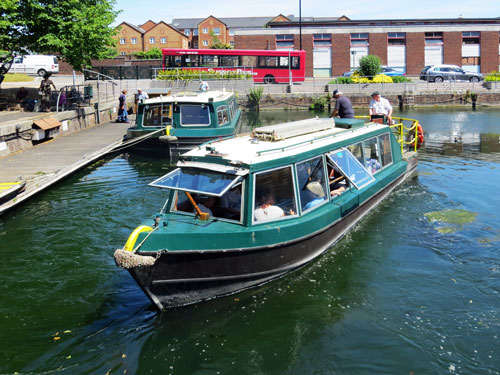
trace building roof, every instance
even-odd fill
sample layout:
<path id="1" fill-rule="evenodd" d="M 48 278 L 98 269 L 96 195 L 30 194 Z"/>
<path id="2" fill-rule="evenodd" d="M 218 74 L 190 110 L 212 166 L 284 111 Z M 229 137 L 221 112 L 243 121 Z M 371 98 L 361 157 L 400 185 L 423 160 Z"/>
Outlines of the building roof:
<path id="1" fill-rule="evenodd" d="M 278 16 L 272 16 L 268 17 L 233 17 L 225 18 L 214 17 L 227 25 L 228 28 L 254 28 L 265 27 L 270 21 L 274 20 Z M 199 23 L 209 17 L 203 18 L 185 18 L 173 19 L 171 25 L 178 29 L 193 29 L 197 28 Z M 291 18 L 288 15 L 287 18 Z"/>
<path id="2" fill-rule="evenodd" d="M 144 32 L 145 34 L 145 30 L 139 27 L 125 21 L 123 21 L 116 27 L 120 27 L 121 25 L 125 25 L 136 30 L 137 31 L 143 34 Z"/>

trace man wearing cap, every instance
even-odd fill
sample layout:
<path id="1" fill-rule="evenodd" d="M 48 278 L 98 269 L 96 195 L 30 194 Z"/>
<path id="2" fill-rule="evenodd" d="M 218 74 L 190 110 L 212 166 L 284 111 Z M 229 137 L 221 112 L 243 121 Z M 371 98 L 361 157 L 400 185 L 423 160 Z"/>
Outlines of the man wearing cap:
<path id="1" fill-rule="evenodd" d="M 372 99 L 369 105 L 369 112 L 370 116 L 373 115 L 385 115 L 387 119 L 387 124 L 392 124 L 392 114 L 393 110 L 388 100 L 380 96 L 380 92 L 376 91 L 372 93 Z"/>
<path id="2" fill-rule="evenodd" d="M 145 92 L 140 88 L 138 88 L 137 91 L 137 93 L 135 97 L 135 113 L 137 113 L 137 110 L 138 104 L 141 100 L 148 99 L 149 99 L 149 97 L 147 93 Z"/>
<path id="3" fill-rule="evenodd" d="M 336 89 L 333 92 L 333 96 L 336 100 L 335 106 L 330 116 L 331 117 L 339 116 L 341 118 L 354 118 L 354 111 L 352 105 L 350 101 L 347 97 L 343 96 L 342 92 Z"/>

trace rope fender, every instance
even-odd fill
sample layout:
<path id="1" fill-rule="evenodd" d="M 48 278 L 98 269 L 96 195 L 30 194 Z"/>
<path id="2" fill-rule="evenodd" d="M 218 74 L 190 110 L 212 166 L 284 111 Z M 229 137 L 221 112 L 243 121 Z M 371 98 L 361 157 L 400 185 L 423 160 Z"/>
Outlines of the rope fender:
<path id="1" fill-rule="evenodd" d="M 117 249 L 114 253 L 113 257 L 117 266 L 126 269 L 137 267 L 152 266 L 155 262 L 157 258 L 150 256 L 143 256 L 121 249 Z"/>

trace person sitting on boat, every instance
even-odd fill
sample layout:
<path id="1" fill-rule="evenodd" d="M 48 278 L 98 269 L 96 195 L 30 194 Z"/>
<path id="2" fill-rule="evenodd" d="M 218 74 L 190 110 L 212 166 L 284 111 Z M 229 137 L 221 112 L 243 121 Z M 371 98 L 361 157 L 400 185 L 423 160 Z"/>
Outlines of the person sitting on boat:
<path id="1" fill-rule="evenodd" d="M 214 205 L 215 201 L 215 199 L 212 195 L 207 197 L 198 199 L 201 201 L 197 205 L 201 212 L 207 213 L 211 216 L 213 216 L 212 210 L 211 210 Z M 196 213 L 196 209 L 192 209 L 194 210 L 192 211 Z"/>
<path id="2" fill-rule="evenodd" d="M 281 207 L 275 205 L 276 201 L 275 202 L 274 194 L 268 189 L 264 188 L 258 193 L 258 201 L 259 203 L 258 208 L 255 209 L 254 214 L 254 219 L 257 221 L 264 221 L 273 220 L 286 215 Z"/>
<path id="3" fill-rule="evenodd" d="M 386 117 L 387 121 L 386 124 L 392 124 L 392 114 L 393 110 L 392 107 L 387 99 L 381 97 L 380 92 L 376 91 L 372 93 L 372 99 L 369 105 L 369 112 L 370 116 L 374 115 L 378 116 L 382 115 Z"/>
<path id="4" fill-rule="evenodd" d="M 304 210 L 307 210 L 325 201 L 325 193 L 323 189 L 322 185 L 320 181 L 311 181 L 313 182 L 309 182 L 306 186 L 306 189 L 313 195 L 313 199 L 308 202 L 304 207 Z"/>
<path id="5" fill-rule="evenodd" d="M 234 187 L 221 196 L 220 201 L 220 206 L 223 213 L 226 218 L 230 218 L 239 219 L 240 215 L 241 207 L 241 184 L 239 184 L 235 187 Z"/>
<path id="6" fill-rule="evenodd" d="M 330 173 L 329 171 L 330 185 L 330 195 L 333 196 L 340 196 L 345 190 L 346 192 L 347 182 L 344 176 L 334 168 L 331 168 Z"/>

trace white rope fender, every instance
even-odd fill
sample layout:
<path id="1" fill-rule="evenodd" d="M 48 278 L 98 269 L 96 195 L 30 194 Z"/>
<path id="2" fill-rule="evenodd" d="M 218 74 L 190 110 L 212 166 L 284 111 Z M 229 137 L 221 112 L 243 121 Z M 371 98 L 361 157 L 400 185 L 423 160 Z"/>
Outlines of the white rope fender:
<path id="1" fill-rule="evenodd" d="M 117 249 L 114 253 L 114 258 L 117 265 L 118 266 L 125 269 L 128 269 L 136 267 L 153 266 L 157 258 L 150 256 L 144 256 L 138 255 L 132 252 L 121 249 Z"/>

